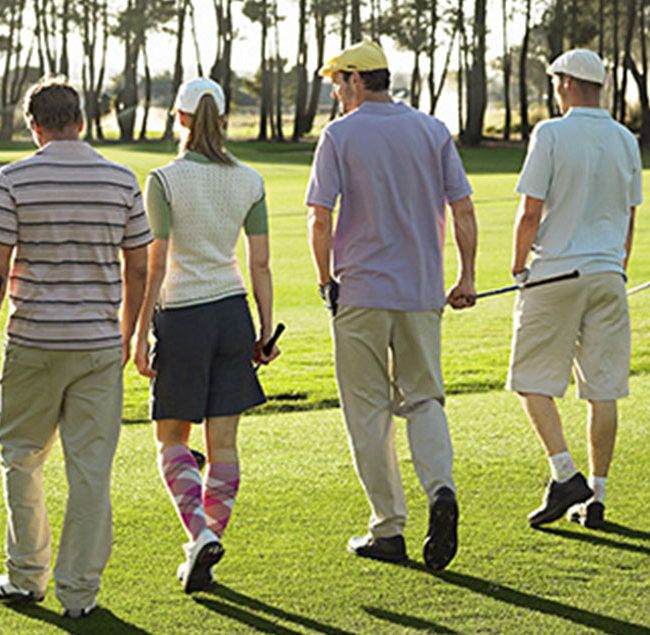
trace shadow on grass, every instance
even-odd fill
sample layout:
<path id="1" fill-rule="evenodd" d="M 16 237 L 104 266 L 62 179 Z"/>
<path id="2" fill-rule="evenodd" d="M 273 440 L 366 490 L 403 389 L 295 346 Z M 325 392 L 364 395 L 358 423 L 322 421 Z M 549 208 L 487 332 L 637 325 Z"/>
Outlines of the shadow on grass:
<path id="1" fill-rule="evenodd" d="M 435 622 L 408 615 L 385 610 L 380 608 L 372 607 L 364 607 L 364 610 L 372 616 L 382 620 L 388 621 L 400 626 L 433 633 L 445 634 L 450 635 L 456 634 L 459 632 L 447 628 Z"/>
<path id="2" fill-rule="evenodd" d="M 544 614 L 562 618 L 582 626 L 613 635 L 650 635 L 650 628 L 579 608 L 553 600 L 547 599 L 497 584 L 492 581 L 450 571 L 445 571 L 432 574 L 437 578 L 447 583 L 462 587 L 479 594 L 508 604 Z M 412 568 L 428 570 L 419 563 L 414 567 L 408 562 L 405 566 Z"/>
<path id="3" fill-rule="evenodd" d="M 62 631 L 76 635 L 101 634 L 107 633 L 118 635 L 153 635 L 148 631 L 144 630 L 119 618 L 107 609 L 100 607 L 84 618 L 75 619 L 67 618 L 61 614 L 34 604 L 24 604 L 17 603 L 5 605 L 5 607 L 32 619 L 54 625 Z"/>
<path id="4" fill-rule="evenodd" d="M 292 634 L 301 632 L 277 624 L 269 619 L 260 616 L 255 613 L 264 613 L 277 619 L 283 620 L 317 632 L 329 635 L 352 635 L 352 633 L 333 626 L 327 625 L 310 618 L 283 610 L 246 595 L 235 591 L 221 584 L 214 584 L 210 591 L 210 596 L 216 596 L 220 599 L 195 598 L 195 601 L 208 609 L 246 624 L 264 632 L 282 634 Z"/>
<path id="5" fill-rule="evenodd" d="M 612 522 L 606 521 L 604 526 L 599 531 L 603 533 L 614 534 L 630 538 L 642 540 L 650 541 L 650 532 L 641 531 Z"/>
<path id="6" fill-rule="evenodd" d="M 539 531 L 569 539 L 592 544 L 600 546 L 604 546 L 647 555 L 650 555 L 650 547 L 642 545 L 632 544 L 614 540 L 599 535 L 600 532 L 592 531 L 588 533 L 580 531 L 572 531 L 563 529 L 547 528 L 540 528 Z"/>

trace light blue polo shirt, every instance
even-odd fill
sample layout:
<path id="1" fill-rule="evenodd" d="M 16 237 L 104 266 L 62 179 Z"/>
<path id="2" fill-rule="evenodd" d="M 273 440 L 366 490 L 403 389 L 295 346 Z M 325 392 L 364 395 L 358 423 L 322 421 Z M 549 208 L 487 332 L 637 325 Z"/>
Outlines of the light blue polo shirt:
<path id="1" fill-rule="evenodd" d="M 364 102 L 358 109 L 328 125 L 323 131 L 316 152 L 305 203 L 333 209 L 340 199 L 339 215 L 333 238 L 333 270 L 340 283 L 339 303 L 358 307 L 411 311 L 441 309 L 446 303 L 443 270 L 443 254 L 446 204 L 469 196 L 472 192 L 450 133 L 441 121 L 416 110 L 403 103 Z"/>
<path id="2" fill-rule="evenodd" d="M 604 109 L 582 107 L 570 109 L 565 116 L 538 124 L 534 130 L 525 162 L 516 187 L 516 192 L 544 200 L 542 219 L 532 248 L 531 277 L 542 277 L 576 269 L 583 274 L 611 271 L 623 273 L 624 245 L 628 230 L 631 207 L 639 205 L 642 200 L 641 176 L 642 168 L 639 146 L 634 136 Z"/>

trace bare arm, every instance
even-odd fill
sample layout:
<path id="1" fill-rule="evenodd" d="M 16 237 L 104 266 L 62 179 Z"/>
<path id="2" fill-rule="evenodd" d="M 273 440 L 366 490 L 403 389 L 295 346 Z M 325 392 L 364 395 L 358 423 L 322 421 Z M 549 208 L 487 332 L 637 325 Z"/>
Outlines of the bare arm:
<path id="1" fill-rule="evenodd" d="M 0 287 L 0 304 L 4 298 L 8 284 L 9 269 L 14 246 L 4 244 L 0 244 L 0 276 L 2 280 Z"/>
<path id="2" fill-rule="evenodd" d="M 257 307 L 260 329 L 260 333 L 256 343 L 255 359 L 258 363 L 267 364 L 279 355 L 279 349 L 275 345 L 270 355 L 265 355 L 262 349 L 272 336 L 273 320 L 273 291 L 272 276 L 270 266 L 269 240 L 267 234 L 247 235 L 247 243 L 248 265 L 255 302 Z"/>
<path id="3" fill-rule="evenodd" d="M 168 240 L 156 239 L 149 246 L 147 256 L 148 263 L 146 289 L 139 316 L 137 328 L 136 347 L 134 358 L 134 362 L 140 374 L 147 377 L 154 377 L 156 373 L 150 366 L 149 353 L 149 331 L 154 311 L 166 273 L 166 264 L 168 244 Z"/>
<path id="4" fill-rule="evenodd" d="M 453 223 L 453 234 L 458 257 L 458 274 L 456 282 L 448 293 L 447 302 L 457 310 L 475 305 L 475 265 L 477 242 L 477 225 L 475 211 L 471 198 L 469 196 L 450 204 Z"/>
<path id="5" fill-rule="evenodd" d="M 147 247 L 139 247 L 134 249 L 123 250 L 123 265 L 122 269 L 123 287 L 123 300 L 121 316 L 122 350 L 122 362 L 124 366 L 130 357 L 130 344 L 135 328 L 136 320 L 143 300 L 147 271 Z"/>
<path id="6" fill-rule="evenodd" d="M 310 247 L 317 274 L 319 284 L 323 285 L 327 284 L 331 277 L 331 253 L 332 231 L 332 215 L 331 210 L 320 206 L 310 206 L 308 213 L 308 230 Z"/>
<path id="7" fill-rule="evenodd" d="M 635 217 L 636 207 L 630 207 L 630 217 L 629 221 L 628 230 L 625 242 L 625 255 L 623 263 L 623 267 L 626 272 L 632 248 L 635 223 Z"/>
<path id="8" fill-rule="evenodd" d="M 515 226 L 514 235 L 514 250 L 511 270 L 513 274 L 520 272 L 524 269 L 541 221 L 544 201 L 530 196 L 524 196 L 518 215 Z"/>

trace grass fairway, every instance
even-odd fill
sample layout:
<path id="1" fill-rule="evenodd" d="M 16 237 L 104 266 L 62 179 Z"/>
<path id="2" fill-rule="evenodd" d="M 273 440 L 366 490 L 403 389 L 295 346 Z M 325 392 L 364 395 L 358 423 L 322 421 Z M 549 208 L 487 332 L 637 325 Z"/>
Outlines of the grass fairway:
<path id="1" fill-rule="evenodd" d="M 345 554 L 347 537 L 364 530 L 368 512 L 365 498 L 353 472 L 338 410 L 257 415 L 244 418 L 242 433 L 243 482 L 226 541 L 227 554 L 216 570 L 220 585 L 212 592 L 183 596 L 174 577 L 184 535 L 157 474 L 150 427 L 145 424 L 125 425 L 114 471 L 115 543 L 100 597 L 102 609 L 84 621 L 72 623 L 63 619 L 50 585 L 45 603 L 36 608 L 14 609 L 0 607 L 0 632 L 20 635 L 64 632 L 102 634 L 115 633 L 188 634 L 211 633 L 510 633 L 590 633 L 633 634 L 650 633 L 650 494 L 645 467 L 650 459 L 647 437 L 648 401 L 636 397 L 622 402 L 622 424 L 618 451 L 611 475 L 609 498 L 611 524 L 606 532 L 591 532 L 562 520 L 545 532 L 528 529 L 525 513 L 537 506 L 548 473 L 545 462 L 513 395 L 496 392 L 450 397 L 448 410 L 457 459 L 455 470 L 461 508 L 460 551 L 448 571 L 434 576 L 422 569 L 420 547 L 427 519 L 425 500 L 408 457 L 403 423 L 398 424 L 399 456 L 411 512 L 406 535 L 412 561 L 406 566 L 384 565 Z M 56 540 L 65 495 L 63 466 L 58 446 L 47 466 L 48 500 Z M 562 404 L 570 444 L 580 465 L 586 465 L 582 405 L 570 397 Z M 632 384 L 634 395 L 643 396 L 650 390 L 648 377 L 636 377 Z"/>
<path id="2" fill-rule="evenodd" d="M 243 420 L 241 435 L 242 489 L 226 539 L 227 555 L 216 571 L 220 584 L 214 592 L 183 596 L 174 577 L 184 535 L 159 478 L 147 412 L 147 386 L 129 365 L 123 430 L 114 469 L 115 549 L 103 580 L 99 611 L 80 623 L 62 619 L 50 584 L 45 602 L 34 608 L 0 608 L 0 634 L 83 633 L 327 633 L 650 633 L 650 491 L 647 474 L 650 457 L 647 428 L 650 417 L 650 290 L 630 299 L 633 330 L 632 397 L 621 402 L 621 431 L 608 494 L 610 524 L 606 532 L 590 532 L 564 521 L 543 532 L 528 529 L 525 514 L 538 505 L 547 476 L 547 465 L 514 397 L 502 391 L 508 359 L 512 295 L 483 300 L 473 311 L 445 313 L 443 355 L 461 509 L 461 550 L 448 571 L 434 576 L 422 569 L 420 549 L 427 518 L 426 505 L 409 460 L 403 427 L 399 422 L 399 455 L 411 512 L 406 536 L 412 562 L 405 567 L 360 560 L 344 553 L 348 536 L 365 532 L 368 507 L 352 468 L 337 404 L 327 315 L 318 298 L 306 238 L 305 214 L 302 202 L 312 150 L 308 145 L 274 147 L 250 143 L 236 143 L 233 152 L 259 169 L 266 179 L 270 206 L 277 318 L 288 325 L 280 344 L 284 355 L 260 374 L 271 399 L 266 406 Z M 524 152 L 514 149 L 472 150 L 463 154 L 474 190 L 480 225 L 477 287 L 481 290 L 508 284 L 512 225 L 517 203 L 513 188 Z M 133 168 L 142 182 L 149 170 L 173 157 L 173 146 L 154 144 L 103 147 L 104 154 Z M 47 493 L 55 541 L 58 537 L 66 490 L 61 453 L 57 445 L 46 469 Z M 650 224 L 641 208 L 630 275 L 630 287 L 650 279 Z M 583 407 L 571 395 L 562 404 L 569 444 L 581 466 L 586 467 Z M 30 151 L 27 146 L 0 146 L 0 162 L 14 160 Z M 447 245 L 447 280 L 450 285 L 456 270 L 452 244 Z M 645 195 L 650 196 L 650 174 L 645 174 Z M 0 512 L 0 536 L 4 531 L 5 515 Z"/>

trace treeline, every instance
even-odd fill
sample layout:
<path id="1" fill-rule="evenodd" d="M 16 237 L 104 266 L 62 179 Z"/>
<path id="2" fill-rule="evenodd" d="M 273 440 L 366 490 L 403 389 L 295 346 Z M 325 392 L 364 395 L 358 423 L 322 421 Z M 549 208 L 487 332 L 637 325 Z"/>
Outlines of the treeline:
<path id="1" fill-rule="evenodd" d="M 230 109 L 239 79 L 232 70 L 233 58 L 252 53 L 238 48 L 236 20 L 251 20 L 259 29 L 259 71 L 250 85 L 259 103 L 259 140 L 296 141 L 312 131 L 319 107 L 322 85 L 317 70 L 323 63 L 326 41 L 333 39 L 337 49 L 369 37 L 385 44 L 389 39 L 411 55 L 412 64 L 407 96 L 413 106 L 420 107 L 424 89 L 432 115 L 451 76 L 458 93 L 458 126 L 462 141 L 473 146 L 483 140 L 488 97 L 498 100 L 503 112 L 502 137 L 507 140 L 516 135 L 528 140 L 531 126 L 531 104 L 541 98 L 549 115 L 556 114 L 551 83 L 542 71 L 549 61 L 568 48 L 587 47 L 598 51 L 605 60 L 610 74 L 606 95 L 612 116 L 639 132 L 642 145 L 650 147 L 650 111 L 648 95 L 648 28 L 650 0 L 496 0 L 488 6 L 488 0 L 229 0 L 212 0 L 216 53 L 211 68 L 201 68 L 202 43 L 197 34 L 195 8 L 206 0 L 0 0 L 0 139 L 11 139 L 15 113 L 27 82 L 48 73 L 69 74 L 72 37 L 82 44 L 81 80 L 90 140 L 104 138 L 101 115 L 111 108 L 116 114 L 122 142 L 148 138 L 148 118 L 155 81 L 151 74 L 148 44 L 152 34 L 164 31 L 169 39 L 169 87 L 164 138 L 172 137 L 172 99 L 184 76 L 183 42 L 190 37 L 195 53 L 190 74 L 208 75 L 223 84 Z M 283 57 L 285 14 L 291 1 L 298 10 L 297 56 L 291 63 Z M 107 57 L 110 43 L 123 49 L 124 66 L 119 78 L 107 78 Z M 504 47 L 499 51 L 487 50 L 487 30 L 499 31 Z M 498 71 L 500 95 L 488 90 L 489 70 Z M 514 22 L 526 27 L 518 42 L 512 36 Z M 136 110 L 140 105 L 144 114 L 136 131 Z M 290 131 L 283 129 L 288 113 L 294 121 Z M 639 100 L 626 100 L 634 84 Z"/>

